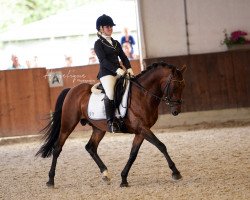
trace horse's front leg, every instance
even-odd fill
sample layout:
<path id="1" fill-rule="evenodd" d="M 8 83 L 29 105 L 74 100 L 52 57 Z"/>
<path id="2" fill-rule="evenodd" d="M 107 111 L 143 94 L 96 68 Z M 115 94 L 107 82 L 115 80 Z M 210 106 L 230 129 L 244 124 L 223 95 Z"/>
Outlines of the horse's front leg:
<path id="1" fill-rule="evenodd" d="M 133 141 L 132 148 L 131 150 L 129 159 L 121 174 L 122 180 L 121 184 L 119 185 L 122 187 L 128 187 L 127 177 L 130 169 L 137 156 L 141 145 L 144 139 L 142 135 L 136 134 Z"/>
<path id="2" fill-rule="evenodd" d="M 91 137 L 89 141 L 86 145 L 85 148 L 89 153 L 95 162 L 98 166 L 102 175 L 102 179 L 107 182 L 109 183 L 110 179 L 106 165 L 103 162 L 100 158 L 97 153 L 97 149 L 100 142 L 103 138 L 105 134 L 105 131 L 102 131 L 94 127 L 93 126 L 93 131 Z"/>
<path id="3" fill-rule="evenodd" d="M 167 149 L 165 145 L 155 136 L 151 130 L 144 127 L 141 128 L 141 133 L 143 134 L 144 138 L 152 144 L 156 146 L 164 155 L 168 163 L 169 167 L 172 171 L 172 178 L 175 180 L 181 179 L 182 177 L 179 171 L 176 167 L 175 164 L 170 157 L 167 151 Z"/>

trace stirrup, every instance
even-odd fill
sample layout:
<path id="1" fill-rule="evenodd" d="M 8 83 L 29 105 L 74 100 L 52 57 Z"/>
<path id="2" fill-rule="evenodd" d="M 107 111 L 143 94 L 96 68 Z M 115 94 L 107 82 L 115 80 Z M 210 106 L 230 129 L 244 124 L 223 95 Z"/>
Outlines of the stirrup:
<path id="1" fill-rule="evenodd" d="M 109 121 L 108 124 L 108 128 L 109 132 L 114 133 L 121 133 L 121 131 L 118 123 L 116 122 Z"/>

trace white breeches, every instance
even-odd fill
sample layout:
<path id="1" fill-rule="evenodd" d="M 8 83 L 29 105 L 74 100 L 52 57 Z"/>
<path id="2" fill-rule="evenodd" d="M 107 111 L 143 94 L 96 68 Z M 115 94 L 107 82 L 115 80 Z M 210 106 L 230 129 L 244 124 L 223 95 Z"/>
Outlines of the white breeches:
<path id="1" fill-rule="evenodd" d="M 101 78 L 100 77 L 100 82 L 101 82 L 107 96 L 110 100 L 114 100 L 114 89 L 118 76 L 106 75 L 108 76 L 105 76 Z"/>

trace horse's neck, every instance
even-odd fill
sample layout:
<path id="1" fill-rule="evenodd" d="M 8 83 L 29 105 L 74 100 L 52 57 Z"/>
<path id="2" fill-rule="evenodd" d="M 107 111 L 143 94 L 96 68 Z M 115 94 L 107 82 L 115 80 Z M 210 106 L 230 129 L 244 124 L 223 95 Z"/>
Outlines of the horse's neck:
<path id="1" fill-rule="evenodd" d="M 148 117 L 144 123 L 148 124 L 151 128 L 158 118 L 158 109 L 160 102 L 161 102 L 159 98 L 163 96 L 162 88 L 163 82 L 167 80 L 167 76 L 170 74 L 165 71 L 156 70 L 152 70 L 152 71 L 145 72 L 141 77 L 139 77 L 137 81 L 139 82 L 144 89 L 141 88 L 135 85 L 132 85 L 132 96 L 137 98 L 133 98 L 133 105 L 132 109 L 136 110 L 134 112 L 138 114 L 139 115 L 144 115 Z"/>
<path id="2" fill-rule="evenodd" d="M 162 84 L 167 78 L 170 73 L 169 69 L 168 71 L 160 69 L 155 69 L 155 70 L 150 73 L 151 72 L 148 72 L 138 80 L 141 85 L 148 91 L 160 97 L 163 95 L 162 90 L 161 91 Z"/>

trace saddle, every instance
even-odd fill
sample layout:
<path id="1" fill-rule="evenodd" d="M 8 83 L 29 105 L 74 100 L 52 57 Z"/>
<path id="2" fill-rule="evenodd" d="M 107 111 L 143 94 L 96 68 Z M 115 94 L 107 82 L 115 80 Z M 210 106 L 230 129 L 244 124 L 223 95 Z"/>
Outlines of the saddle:
<path id="1" fill-rule="evenodd" d="M 88 115 L 90 119 L 95 120 L 101 120 L 106 119 L 106 116 L 104 102 L 103 100 L 105 96 L 105 92 L 101 83 L 96 83 L 91 89 L 92 95 L 91 93 L 90 98 L 88 106 Z M 130 89 L 130 81 L 124 77 L 120 77 L 117 81 L 115 87 L 115 93 L 114 100 L 116 109 L 115 116 L 120 120 L 126 116 L 128 100 L 128 97 Z"/>

